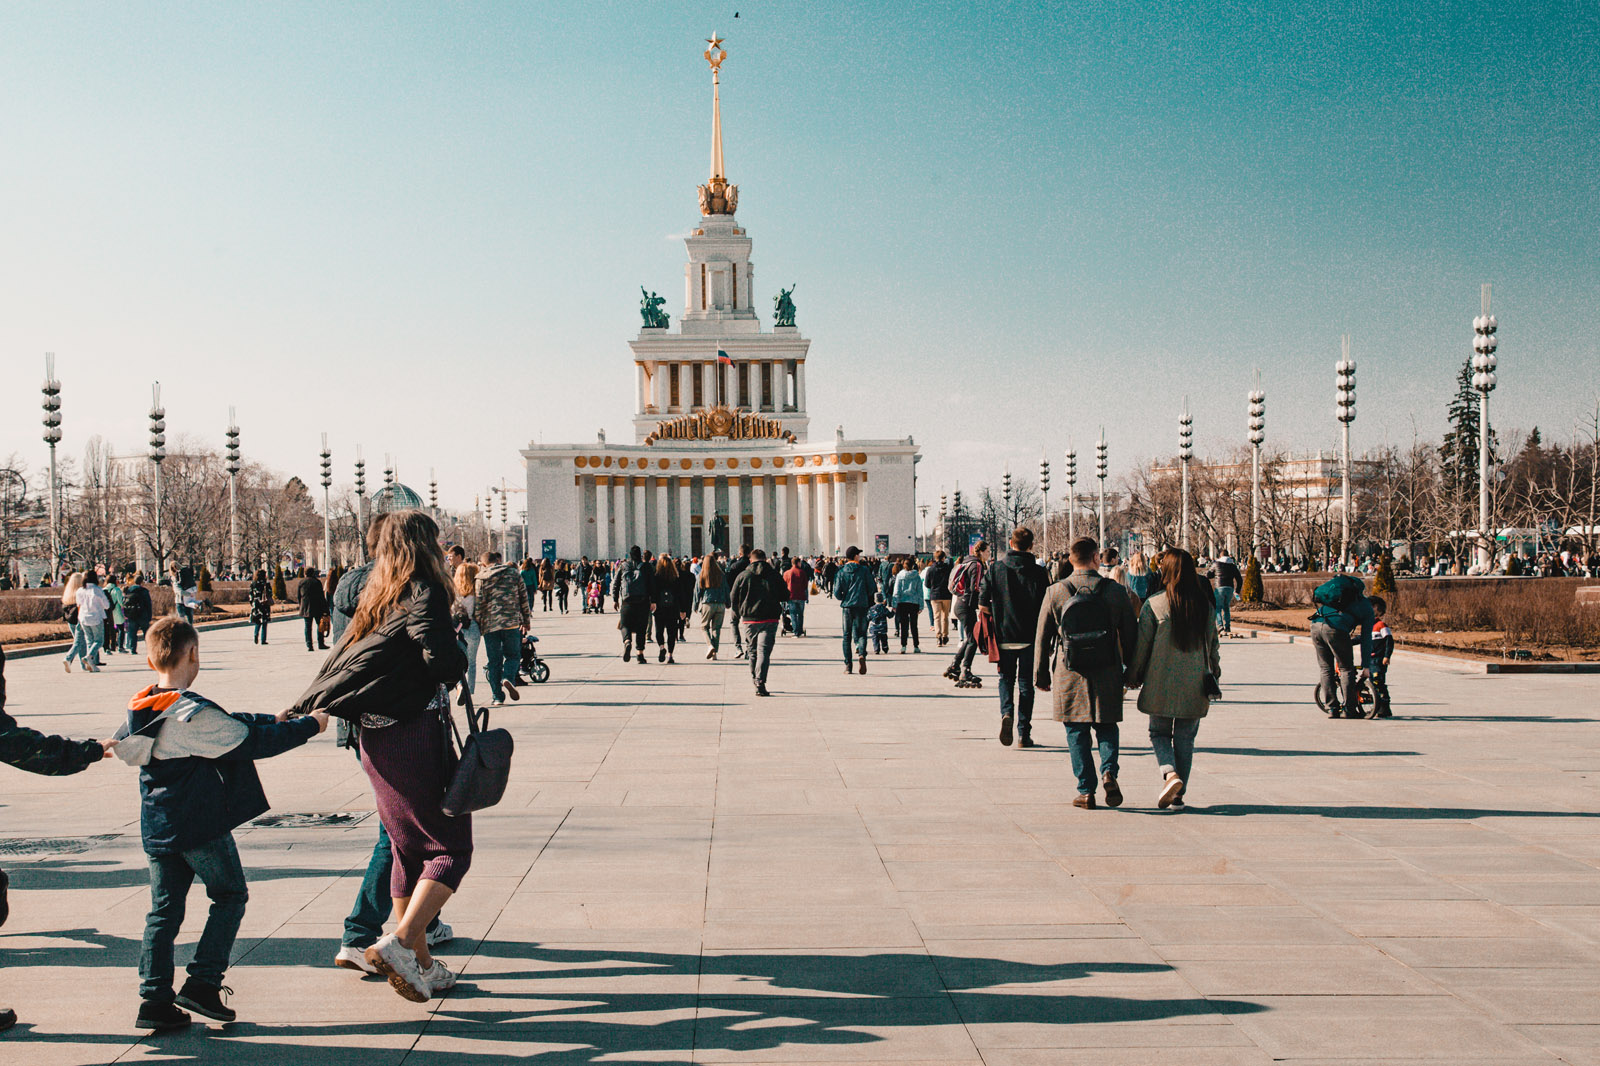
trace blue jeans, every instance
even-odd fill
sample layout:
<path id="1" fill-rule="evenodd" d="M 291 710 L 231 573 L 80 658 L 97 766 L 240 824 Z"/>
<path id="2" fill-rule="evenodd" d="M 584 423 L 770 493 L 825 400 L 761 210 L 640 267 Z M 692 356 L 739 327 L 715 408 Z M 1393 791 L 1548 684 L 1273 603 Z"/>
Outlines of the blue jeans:
<path id="1" fill-rule="evenodd" d="M 744 623 L 746 649 L 750 662 L 752 679 L 757 686 L 763 686 L 766 680 L 779 623 L 774 622 Z"/>
<path id="2" fill-rule="evenodd" d="M 1230 586 L 1222 586 L 1214 589 L 1214 598 L 1217 611 L 1219 629 L 1223 632 L 1231 632 L 1231 604 L 1234 598 L 1234 589 Z"/>
<path id="3" fill-rule="evenodd" d="M 502 629 L 483 634 L 482 642 L 486 655 L 486 667 L 492 701 L 503 701 L 503 683 L 512 681 L 517 677 L 521 659 L 521 635 L 519 629 Z"/>
<path id="4" fill-rule="evenodd" d="M 464 683 L 469 694 L 475 695 L 478 653 L 482 637 L 481 631 L 475 620 L 462 629 L 458 641 L 467 657 L 467 671 Z M 518 660 L 520 663 L 520 641 L 518 651 Z"/>
<path id="5" fill-rule="evenodd" d="M 196 876 L 203 882 L 210 905 L 207 919 L 187 972 L 192 979 L 215 988 L 221 986 L 248 897 L 244 873 L 232 834 L 228 832 L 207 843 L 180 853 L 149 856 L 152 905 L 146 922 L 139 964 L 141 1000 L 170 1004 L 173 1000 L 174 946 L 184 918 L 188 893 Z"/>
<path id="6" fill-rule="evenodd" d="M 842 644 L 844 661 L 847 666 L 852 663 L 852 644 L 855 650 L 855 655 L 864 660 L 867 656 L 867 606 L 856 607 L 842 606 Z"/>
<path id="7" fill-rule="evenodd" d="M 372 945 L 382 935 L 383 925 L 392 915 L 393 905 L 390 893 L 391 868 L 393 860 L 392 845 L 386 830 L 380 820 L 377 840 L 367 866 L 356 902 L 350 914 L 345 920 L 341 946 L 363 949 Z M 425 930 L 430 933 L 441 923 L 437 915 Z"/>
<path id="8" fill-rule="evenodd" d="M 791 600 L 786 602 L 786 608 L 792 631 L 796 637 L 804 635 L 804 615 L 807 601 L 799 600 Z"/>
<path id="9" fill-rule="evenodd" d="M 1117 778 L 1120 731 L 1117 723 L 1087 723 L 1065 722 L 1073 772 L 1077 779 L 1079 794 L 1094 795 L 1098 785 L 1091 732 L 1097 735 L 1102 774 L 1112 778 Z"/>
<path id="10" fill-rule="evenodd" d="M 136 652 L 141 627 L 136 623 L 130 620 L 124 625 L 122 635 L 122 650 L 127 653 L 132 654 Z"/>
<path id="11" fill-rule="evenodd" d="M 71 628 L 73 642 L 66 656 L 66 661 L 69 665 L 75 657 L 86 663 L 97 663 L 99 654 L 101 625 L 73 624 Z"/>
<path id="12" fill-rule="evenodd" d="M 1149 722 L 1149 732 L 1152 748 L 1162 774 L 1174 773 L 1185 782 L 1189 782 L 1195 741 L 1201 719 L 1175 718 L 1151 715 Z"/>
<path id="13" fill-rule="evenodd" d="M 999 689 L 1000 709 L 1002 718 L 1015 715 L 1015 726 L 1020 733 L 1026 733 L 1030 730 L 1034 699 L 1033 668 L 1033 646 L 1017 650 L 1001 649 L 999 662 L 1000 680 Z"/>

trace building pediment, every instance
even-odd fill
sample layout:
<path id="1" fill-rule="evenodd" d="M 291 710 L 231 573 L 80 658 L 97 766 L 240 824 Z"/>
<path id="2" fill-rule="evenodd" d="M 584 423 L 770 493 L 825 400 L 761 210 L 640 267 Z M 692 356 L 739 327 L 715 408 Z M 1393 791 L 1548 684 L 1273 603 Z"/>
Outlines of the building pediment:
<path id="1" fill-rule="evenodd" d="M 726 406 L 719 405 L 677 418 L 658 422 L 655 430 L 644 438 L 643 444 L 652 445 L 659 441 L 770 440 L 781 440 L 791 444 L 796 442 L 795 434 L 784 428 L 781 419 L 764 417 L 756 414 L 737 412 Z"/>

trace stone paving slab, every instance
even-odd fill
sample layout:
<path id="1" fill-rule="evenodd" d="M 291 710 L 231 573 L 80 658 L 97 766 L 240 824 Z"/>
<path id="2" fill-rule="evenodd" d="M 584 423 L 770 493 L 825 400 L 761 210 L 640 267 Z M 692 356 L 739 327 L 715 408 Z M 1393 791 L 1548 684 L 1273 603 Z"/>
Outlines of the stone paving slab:
<path id="1" fill-rule="evenodd" d="M 13 875 L 12 918 L 0 935 L 0 995 L 24 1020 L 0 1040 L 0 1066 L 137 1062 L 406 1064 L 664 1062 L 1103 1066 L 1170 1061 L 1196 1066 L 1445 1061 L 1467 1066 L 1600 1062 L 1600 758 L 1600 678 L 1485 675 L 1467 665 L 1410 657 L 1394 677 L 1395 721 L 1328 722 L 1310 708 L 1311 648 L 1263 639 L 1224 645 L 1225 699 L 1202 726 L 1189 811 L 1154 810 L 1158 777 L 1138 712 L 1124 725 L 1123 810 L 1078 811 L 1060 725 L 1041 720 L 1033 752 L 998 745 L 995 687 L 957 692 L 939 677 L 941 654 L 874 657 L 868 676 L 843 676 L 832 612 L 821 602 L 811 610 L 812 639 L 779 641 L 770 699 L 754 700 L 742 661 L 706 662 L 696 635 L 671 666 L 620 662 L 613 618 L 535 616 L 555 676 L 497 716 L 519 744 L 506 801 L 476 818 L 474 868 L 446 911 L 458 937 L 439 954 L 462 973 L 450 996 L 419 1007 L 330 962 L 376 831 L 371 817 L 340 827 L 249 827 L 238 833 L 252 894 L 228 980 L 241 1021 L 152 1039 L 134 1030 L 137 949 L 148 898 L 133 773 L 115 762 L 63 780 L 5 770 L 0 860 Z M 52 657 L 8 663 L 11 710 L 27 724 L 80 737 L 109 734 L 146 672 L 121 658 L 99 675 L 64 674 Z M 298 694 L 318 662 L 291 641 L 255 648 L 243 629 L 205 634 L 200 689 L 236 711 L 274 712 Z M 326 737 L 260 767 L 276 813 L 371 813 L 370 792 L 356 762 Z M 179 958 L 192 949 L 204 900 L 195 894 Z"/>

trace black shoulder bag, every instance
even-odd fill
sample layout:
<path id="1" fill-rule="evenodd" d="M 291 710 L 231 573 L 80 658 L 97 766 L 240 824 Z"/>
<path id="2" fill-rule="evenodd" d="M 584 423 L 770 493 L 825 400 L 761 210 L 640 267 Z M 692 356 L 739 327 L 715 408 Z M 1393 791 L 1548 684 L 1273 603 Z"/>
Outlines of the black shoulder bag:
<path id="1" fill-rule="evenodd" d="M 488 728 L 488 712 L 475 709 L 469 694 L 462 692 L 470 731 L 463 742 L 447 704 L 444 713 L 449 722 L 446 748 L 460 751 L 442 803 L 443 812 L 448 816 L 456 817 L 493 806 L 502 799 L 508 782 L 513 743 L 510 733 L 502 728 Z"/>

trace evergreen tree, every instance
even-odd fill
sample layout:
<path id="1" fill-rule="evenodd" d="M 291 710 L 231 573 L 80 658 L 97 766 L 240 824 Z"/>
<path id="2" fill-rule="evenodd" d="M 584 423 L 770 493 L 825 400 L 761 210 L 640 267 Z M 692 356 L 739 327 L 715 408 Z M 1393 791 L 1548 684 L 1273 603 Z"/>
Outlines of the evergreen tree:
<path id="1" fill-rule="evenodd" d="M 1447 407 L 1447 419 L 1451 427 L 1439 448 L 1443 497 L 1461 506 L 1476 498 L 1479 485 L 1478 453 L 1481 418 L 1480 395 L 1472 386 L 1473 372 L 1470 356 L 1464 363 L 1457 377 L 1458 388 Z M 1496 440 L 1491 429 L 1489 442 L 1491 464 L 1496 460 Z"/>
<path id="2" fill-rule="evenodd" d="M 1260 561 L 1257 554 L 1252 553 L 1244 575 L 1241 593 L 1241 598 L 1244 602 L 1254 604 L 1261 603 L 1264 596 L 1264 585 Z"/>
<path id="3" fill-rule="evenodd" d="M 1397 588 L 1392 569 L 1391 552 L 1386 550 L 1380 553 L 1377 569 L 1373 579 L 1372 590 L 1372 595 L 1383 598 L 1392 608 L 1397 598 Z"/>
<path id="4" fill-rule="evenodd" d="M 275 565 L 272 595 L 274 599 L 281 602 L 287 599 L 288 595 L 286 583 L 281 563 Z"/>

